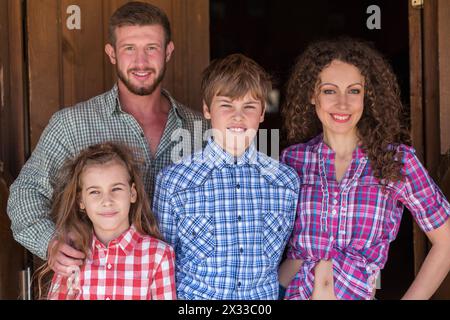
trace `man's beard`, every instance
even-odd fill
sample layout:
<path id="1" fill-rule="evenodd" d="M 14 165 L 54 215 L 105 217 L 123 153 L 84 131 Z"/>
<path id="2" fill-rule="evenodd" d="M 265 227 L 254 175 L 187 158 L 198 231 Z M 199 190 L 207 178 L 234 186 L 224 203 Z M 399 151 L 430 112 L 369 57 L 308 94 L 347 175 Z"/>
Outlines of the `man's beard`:
<path id="1" fill-rule="evenodd" d="M 163 67 L 159 75 L 157 76 L 152 84 L 146 87 L 140 87 L 133 85 L 127 77 L 123 74 L 121 70 L 120 71 L 117 64 L 116 66 L 116 70 L 118 77 L 123 83 L 129 91 L 137 95 L 142 96 L 151 95 L 163 80 L 166 70 L 166 64 L 164 63 Z M 148 71 L 152 72 L 156 74 L 156 70 L 151 68 L 151 69 L 139 70 L 141 71 Z M 137 69 L 132 69 L 127 72 L 140 71 Z"/>

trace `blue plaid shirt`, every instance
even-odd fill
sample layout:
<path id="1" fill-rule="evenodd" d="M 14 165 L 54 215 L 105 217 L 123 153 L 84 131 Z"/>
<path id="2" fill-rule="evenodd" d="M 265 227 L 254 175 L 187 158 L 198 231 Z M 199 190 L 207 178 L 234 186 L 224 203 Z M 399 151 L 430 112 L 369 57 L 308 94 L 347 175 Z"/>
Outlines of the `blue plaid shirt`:
<path id="1" fill-rule="evenodd" d="M 277 270 L 285 246 L 293 228 L 299 189 L 299 179 L 294 170 L 257 151 L 254 145 L 250 146 L 243 156 L 235 158 L 210 139 L 205 149 L 163 170 L 157 177 L 153 210 L 159 221 L 160 228 L 166 240 L 176 249 L 176 268 L 177 294 L 179 299 L 211 299 L 232 300 L 277 299 L 279 286 Z"/>

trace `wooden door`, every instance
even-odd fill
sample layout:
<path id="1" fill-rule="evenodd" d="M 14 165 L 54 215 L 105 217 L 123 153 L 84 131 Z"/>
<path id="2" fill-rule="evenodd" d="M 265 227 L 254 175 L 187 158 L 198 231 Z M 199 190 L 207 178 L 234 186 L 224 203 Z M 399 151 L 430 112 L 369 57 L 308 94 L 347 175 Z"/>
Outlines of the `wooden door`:
<path id="1" fill-rule="evenodd" d="M 71 106 L 110 89 L 115 81 L 114 71 L 104 51 L 104 46 L 107 40 L 108 20 L 112 13 L 127 0 L 26 0 L 29 73 L 29 80 L 31 147 L 34 148 L 51 115 L 61 108 Z M 147 1 L 162 8 L 167 14 L 171 22 L 175 52 L 172 60 L 169 64 L 163 86 L 168 89 L 178 101 L 194 109 L 201 110 L 200 91 L 201 71 L 209 64 L 209 0 L 153 0 Z M 66 25 L 73 15 L 72 6 L 79 7 L 80 29 L 71 29 Z"/>
<path id="2" fill-rule="evenodd" d="M 36 261 L 25 250 L 13 240 L 9 228 L 9 220 L 6 215 L 7 190 L 11 181 L 16 177 L 37 143 L 52 114 L 62 108 L 71 106 L 110 89 L 115 81 L 114 71 L 104 52 L 104 46 L 106 42 L 109 16 L 127 0 L 1 0 L 0 5 L 0 174 L 0 239 L 4 248 L 0 255 L 0 299 L 14 299 L 19 296 L 20 284 L 19 272 Z M 209 0 L 144 0 L 163 8 L 171 21 L 175 53 L 168 66 L 164 86 L 179 101 L 191 108 L 200 110 L 200 86 L 201 72 L 209 63 Z M 80 28 L 69 28 L 68 21 L 73 14 L 73 7 L 80 11 Z"/>
<path id="3" fill-rule="evenodd" d="M 411 0 L 410 9 L 411 100 L 411 114 L 413 143 L 421 159 L 425 164 L 431 175 L 441 188 L 448 199 L 450 199 L 450 36 L 450 2 L 446 0 L 423 0 L 423 7 L 414 7 Z M 414 230 L 415 269 L 416 275 L 423 262 L 430 247 L 426 237 L 416 224 Z M 435 295 L 435 299 L 450 299 L 450 276 L 448 276 Z"/>
<path id="4" fill-rule="evenodd" d="M 21 2 L 13 0 L 0 1 L 0 242 L 2 246 L 0 253 L 0 299 L 17 299 L 21 293 L 21 283 L 19 279 L 19 273 L 25 266 L 26 251 L 14 241 L 10 228 L 10 222 L 6 212 L 8 189 L 13 177 L 17 175 L 24 163 L 27 152 L 26 145 L 26 118 L 24 93 L 25 89 L 24 80 L 22 17 Z"/>

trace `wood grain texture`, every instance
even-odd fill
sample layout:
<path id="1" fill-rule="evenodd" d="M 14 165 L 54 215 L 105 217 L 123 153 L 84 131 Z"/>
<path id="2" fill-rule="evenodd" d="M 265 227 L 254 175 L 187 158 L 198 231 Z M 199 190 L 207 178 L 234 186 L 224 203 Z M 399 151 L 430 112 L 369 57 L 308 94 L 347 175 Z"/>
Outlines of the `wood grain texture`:
<path id="1" fill-rule="evenodd" d="M 61 47 L 62 62 L 63 106 L 71 106 L 79 102 L 84 101 L 105 91 L 104 80 L 102 76 L 103 70 L 104 49 L 102 3 L 101 1 L 83 0 L 62 0 L 60 11 L 61 16 L 62 48 Z M 70 15 L 67 12 L 67 8 L 72 5 L 76 5 L 80 7 L 81 17 L 81 29 L 69 30 L 66 22 Z"/>
<path id="2" fill-rule="evenodd" d="M 438 41 L 439 45 L 438 49 L 439 61 L 439 90 L 440 112 L 440 136 L 441 144 L 440 153 L 443 154 L 450 152 L 450 2 L 447 0 L 439 0 L 438 5 Z"/>
<path id="3" fill-rule="evenodd" d="M 181 101 L 191 108 L 198 111 L 202 110 L 200 91 L 201 81 L 201 72 L 206 68 L 209 63 L 210 58 L 209 49 L 210 45 L 209 36 L 209 1 L 205 0 L 197 0 L 193 1 L 185 0 L 178 1 L 174 0 L 173 5 L 174 7 L 173 20 L 174 29 L 178 32 L 174 35 L 174 40 L 177 47 L 177 52 L 174 63 L 175 73 L 174 77 L 176 80 L 173 85 L 174 95 L 186 99 Z"/>
<path id="4" fill-rule="evenodd" d="M 23 70 L 24 66 L 21 53 L 23 48 L 22 35 L 22 13 L 19 1 L 8 0 L 0 2 L 0 73 L 1 78 L 0 117 L 1 126 L 0 131 L 0 160 L 3 164 L 0 168 L 0 242 L 2 246 L 0 253 L 0 299 L 17 299 L 20 295 L 20 288 L 19 273 L 24 264 L 25 251 L 13 238 L 10 226 L 10 221 L 7 215 L 6 210 L 9 187 L 13 179 L 18 173 L 24 162 L 25 155 L 24 140 L 24 87 Z"/>
<path id="5" fill-rule="evenodd" d="M 424 122 L 423 99 L 423 76 L 422 67 L 423 69 L 422 36 L 422 11 L 414 8 L 409 4 L 409 19 L 410 73 L 410 93 L 411 115 L 411 131 L 412 141 L 420 160 L 424 163 Z M 414 257 L 414 266 L 415 274 L 417 274 L 425 258 L 428 251 L 428 244 L 426 237 L 415 221 L 413 225 Z"/>
<path id="6" fill-rule="evenodd" d="M 29 105 L 31 150 L 35 147 L 43 130 L 46 126 L 51 116 L 60 109 L 63 101 L 64 87 L 62 80 L 61 29 L 60 13 L 60 1 L 56 0 L 45 0 L 39 1 L 27 0 L 27 28 L 29 75 Z"/>
<path id="7" fill-rule="evenodd" d="M 53 113 L 64 107 L 68 107 L 97 95 L 110 89 L 116 81 L 115 67 L 111 64 L 103 49 L 108 40 L 108 25 L 110 17 L 116 9 L 128 1 L 124 0 L 47 0 L 39 1 L 27 0 L 27 27 L 29 74 L 30 123 L 31 151 L 35 147 L 42 132 Z M 173 38 L 176 49 L 174 55 L 168 65 L 163 85 L 179 102 L 201 111 L 200 92 L 201 71 L 209 64 L 209 0 L 145 0 L 164 10 L 171 21 Z M 81 10 L 81 30 L 69 30 L 66 25 L 68 15 L 67 10 L 68 5 L 78 5 Z"/>
<path id="8" fill-rule="evenodd" d="M 446 197 L 450 200 L 450 36 L 450 2 L 446 0 L 435 0 L 437 3 L 437 27 L 438 47 L 437 51 L 438 57 L 438 74 L 439 80 L 438 85 L 439 107 L 440 149 L 435 151 L 439 156 L 439 170 L 437 176 L 437 183 Z M 443 282 L 435 294 L 433 299 L 450 299 L 450 273 Z"/>

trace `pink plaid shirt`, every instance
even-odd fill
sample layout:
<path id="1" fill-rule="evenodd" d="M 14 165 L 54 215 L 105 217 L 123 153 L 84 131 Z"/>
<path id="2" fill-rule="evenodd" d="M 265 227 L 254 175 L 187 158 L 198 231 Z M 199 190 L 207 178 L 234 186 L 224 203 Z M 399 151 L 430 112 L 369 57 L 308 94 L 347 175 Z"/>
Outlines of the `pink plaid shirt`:
<path id="1" fill-rule="evenodd" d="M 112 242 L 107 247 L 94 236 L 91 254 L 84 264 L 69 279 L 58 275 L 54 275 L 48 295 L 49 299 L 65 300 L 69 299 L 82 300 L 169 300 L 176 299 L 176 292 L 174 274 L 174 251 L 169 245 L 153 237 L 139 234 L 133 226 Z"/>
<path id="2" fill-rule="evenodd" d="M 413 148 L 400 144 L 397 149 L 402 157 L 404 181 L 389 183 L 384 194 L 378 180 L 373 176 L 369 160 L 361 146 L 354 151 L 350 167 L 340 184 L 335 180 L 334 153 L 323 141 L 322 134 L 306 143 L 292 146 L 283 151 L 281 161 L 296 169 L 301 181 L 301 186 L 297 211 L 297 217 L 293 233 L 288 245 L 287 257 L 291 259 L 302 259 L 304 263 L 288 287 L 286 293 L 285 299 L 310 299 L 314 284 L 314 268 L 319 261 L 332 259 L 336 298 L 341 299 L 371 299 L 377 276 L 386 263 L 390 243 L 395 239 L 399 228 L 404 206 L 407 207 L 422 230 L 426 232 L 437 228 L 447 221 L 450 214 L 450 205 L 417 158 Z"/>

